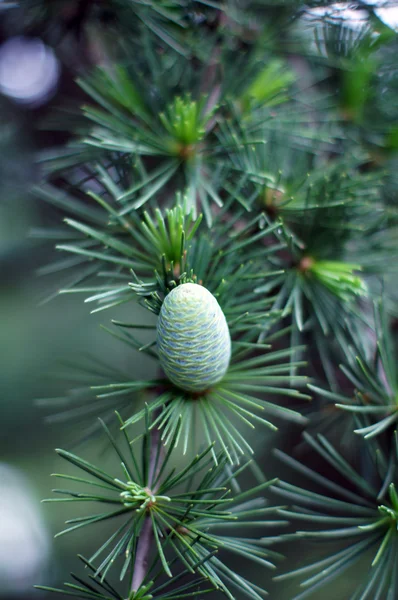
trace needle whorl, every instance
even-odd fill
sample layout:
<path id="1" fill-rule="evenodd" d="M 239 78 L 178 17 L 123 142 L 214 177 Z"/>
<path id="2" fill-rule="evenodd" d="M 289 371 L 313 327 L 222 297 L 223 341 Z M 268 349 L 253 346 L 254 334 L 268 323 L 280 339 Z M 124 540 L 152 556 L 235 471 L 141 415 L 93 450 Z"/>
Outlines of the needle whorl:
<path id="1" fill-rule="evenodd" d="M 221 380 L 227 371 L 231 355 L 231 342 L 228 326 L 224 315 L 216 299 L 207 289 L 200 285 L 192 283 L 186 283 L 178 286 L 166 296 L 159 315 L 157 327 L 157 346 L 161 365 L 170 381 L 183 390 L 195 392 L 200 392 L 204 391 Z"/>

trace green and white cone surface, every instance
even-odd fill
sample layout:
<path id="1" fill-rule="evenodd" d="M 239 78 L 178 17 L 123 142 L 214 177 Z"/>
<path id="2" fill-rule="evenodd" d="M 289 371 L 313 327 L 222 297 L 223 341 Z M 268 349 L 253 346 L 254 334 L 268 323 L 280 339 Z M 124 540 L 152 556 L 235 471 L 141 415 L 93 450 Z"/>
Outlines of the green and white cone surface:
<path id="1" fill-rule="evenodd" d="M 225 317 L 215 297 L 203 286 L 193 283 L 184 283 L 174 289 L 166 296 L 159 315 L 157 327 L 157 344 L 160 362 L 165 373 L 172 383 L 184 390 L 194 392 L 203 392 L 220 381 L 227 371 L 231 356 L 231 342 L 229 330 Z"/>

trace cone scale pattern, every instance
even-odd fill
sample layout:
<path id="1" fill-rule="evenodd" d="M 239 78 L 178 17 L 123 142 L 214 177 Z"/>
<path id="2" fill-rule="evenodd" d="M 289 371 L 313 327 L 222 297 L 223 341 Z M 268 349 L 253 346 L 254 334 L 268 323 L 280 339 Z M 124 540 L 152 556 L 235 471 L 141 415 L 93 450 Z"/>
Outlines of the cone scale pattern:
<path id="1" fill-rule="evenodd" d="M 224 315 L 216 299 L 207 289 L 200 285 L 192 283 L 185 283 L 177 287 L 166 296 L 159 315 L 157 329 L 157 344 L 160 362 L 165 373 L 172 383 L 183 390 L 199 393 L 205 391 L 220 381 L 227 371 L 231 355 L 231 342 L 228 326 Z"/>

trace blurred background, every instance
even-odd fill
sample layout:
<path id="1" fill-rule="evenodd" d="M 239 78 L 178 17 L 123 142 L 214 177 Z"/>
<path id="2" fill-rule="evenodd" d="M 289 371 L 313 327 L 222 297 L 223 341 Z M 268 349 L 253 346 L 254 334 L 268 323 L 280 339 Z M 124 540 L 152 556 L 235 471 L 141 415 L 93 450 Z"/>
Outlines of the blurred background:
<path id="1" fill-rule="evenodd" d="M 53 245 L 39 241 L 30 233 L 61 216 L 37 200 L 29 190 L 41 178 L 37 157 L 42 151 L 67 141 L 68 133 L 54 130 L 49 126 L 54 107 L 70 102 L 79 104 L 79 93 L 73 79 L 101 59 L 100 38 L 113 17 L 103 2 L 53 0 L 49 3 L 24 0 L 20 4 L 0 0 L 0 357 L 0 598 L 39 598 L 42 594 L 31 589 L 34 584 L 60 585 L 76 565 L 76 546 L 80 553 L 89 556 L 93 541 L 89 536 L 68 535 L 54 541 L 54 536 L 70 513 L 67 505 L 44 505 L 39 500 L 50 496 L 54 484 L 49 474 L 60 470 L 60 461 L 54 452 L 54 447 L 71 447 L 80 423 L 48 422 L 36 399 L 61 396 L 65 391 L 65 383 L 57 375 L 63 360 L 71 356 L 95 354 L 131 371 L 132 377 L 144 370 L 150 373 L 151 365 L 141 364 L 123 352 L 124 348 L 98 327 L 109 320 L 107 315 L 91 315 L 79 296 L 62 296 L 51 298 L 58 285 L 57 278 L 45 269 L 54 253 Z M 360 10 L 347 3 L 340 3 L 331 8 L 340 18 L 350 20 L 354 29 L 369 12 Z M 376 15 L 393 29 L 398 28 L 398 8 L 379 6 L 373 2 Z M 271 597 L 281 600 L 291 597 L 291 589 L 278 587 Z M 260 448 L 270 476 L 274 470 L 265 446 Z M 341 598 L 348 583 L 348 578 L 340 590 L 334 587 L 329 599 Z M 85 457 L 98 456 L 99 449 L 86 444 Z M 353 586 L 360 573 L 347 575 Z M 297 560 L 302 558 L 301 550 L 297 547 Z M 269 578 L 269 574 L 260 574 L 258 579 Z M 123 310 L 117 316 L 123 321 Z M 264 585 L 272 590 L 271 582 Z M 106 463 L 106 453 L 101 459 Z"/>

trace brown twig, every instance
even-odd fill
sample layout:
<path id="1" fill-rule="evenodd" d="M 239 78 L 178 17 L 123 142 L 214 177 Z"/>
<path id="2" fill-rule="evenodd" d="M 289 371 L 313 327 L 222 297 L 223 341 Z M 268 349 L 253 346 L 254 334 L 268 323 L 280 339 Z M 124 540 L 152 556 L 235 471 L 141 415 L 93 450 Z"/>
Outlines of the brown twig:
<path id="1" fill-rule="evenodd" d="M 152 520 L 150 514 L 146 514 L 143 525 L 140 533 L 135 556 L 134 569 L 131 588 L 133 592 L 138 590 L 144 581 L 147 571 L 149 555 L 151 548 L 153 531 L 152 524 Z M 154 480 L 155 480 L 161 465 L 161 457 L 157 460 L 159 437 L 160 434 L 158 429 L 153 429 L 150 434 L 150 444 L 151 442 L 148 478 L 148 487 L 150 490 Z"/>
<path id="2" fill-rule="evenodd" d="M 149 515 L 145 517 L 145 519 L 140 534 L 137 546 L 132 583 L 132 591 L 137 591 L 140 587 L 145 577 L 147 571 L 148 561 L 152 539 L 152 521 Z"/>

